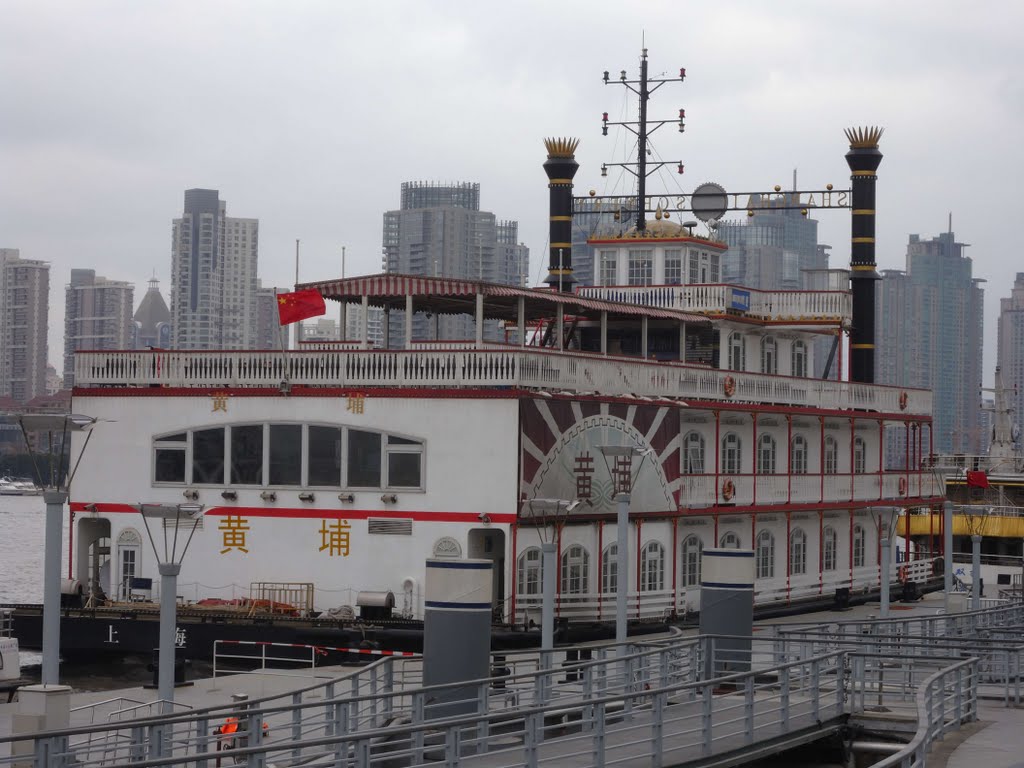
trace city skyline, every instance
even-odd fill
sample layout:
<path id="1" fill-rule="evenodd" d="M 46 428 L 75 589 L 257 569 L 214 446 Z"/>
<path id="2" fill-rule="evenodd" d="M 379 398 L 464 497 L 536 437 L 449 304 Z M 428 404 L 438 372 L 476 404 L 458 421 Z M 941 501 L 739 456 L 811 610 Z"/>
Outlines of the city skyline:
<path id="1" fill-rule="evenodd" d="M 1017 268 L 1000 255 L 1011 238 L 1011 181 L 1022 168 L 1020 154 L 1007 151 L 1024 122 L 1024 90 L 1016 81 L 1015 36 L 1024 8 L 998 1 L 984 14 L 965 14 L 955 2 L 863 3 L 853 8 L 796 1 L 769 8 L 736 2 L 718 3 L 701 15 L 701 25 L 724 33 L 693 32 L 693 14 L 674 3 L 650 3 L 651 29 L 623 27 L 620 7 L 602 3 L 552 8 L 535 2 L 497 11 L 463 4 L 340 9 L 314 2 L 298 14 L 223 3 L 186 24 L 172 3 L 153 3 L 142 9 L 118 1 L 106 7 L 48 12 L 46 4 L 10 4 L 0 36 L 0 61 L 21 74 L 8 88 L 10 118 L 0 133 L 0 159 L 13 182 L 0 190 L 0 242 L 52 265 L 51 285 L 67 284 L 71 268 L 87 268 L 134 285 L 139 294 L 154 272 L 165 289 L 171 285 L 166 212 L 179 209 L 182 188 L 218 188 L 234 209 L 263 221 L 261 277 L 266 285 L 290 285 L 294 277 L 294 241 L 302 240 L 301 281 L 336 277 L 346 248 L 349 274 L 379 270 L 381 214 L 393 206 L 393 190 L 406 178 L 473 180 L 488 191 L 486 206 L 520 222 L 520 240 L 531 249 L 530 285 L 542 280 L 546 265 L 546 181 L 542 172 L 544 136 L 580 136 L 576 193 L 624 194 L 632 182 L 600 173 L 601 163 L 626 160 L 628 137 L 600 136 L 600 113 L 627 116 L 627 100 L 600 81 L 603 70 L 635 76 L 640 48 L 647 45 L 654 74 L 688 71 L 686 82 L 660 91 L 650 104 L 652 118 L 688 111 L 684 135 L 669 127 L 655 136 L 655 149 L 664 159 L 684 161 L 686 174 L 651 177 L 649 189 L 688 192 L 709 179 L 737 192 L 788 187 L 795 167 L 801 187 L 848 186 L 843 128 L 868 124 L 885 126 L 878 186 L 878 259 L 880 268 L 900 268 L 908 233 L 944 231 L 950 210 L 975 262 L 975 274 L 993 285 L 1011 285 Z M 849 215 L 844 211 L 820 214 L 820 241 L 832 246 L 833 267 L 849 261 Z M 985 381 L 992 380 L 998 300 L 986 296 Z M 61 301 L 51 296 L 50 363 L 60 364 Z M 387 46 L 362 32 L 387 27 Z M 568 28 L 578 44 L 562 45 Z"/>

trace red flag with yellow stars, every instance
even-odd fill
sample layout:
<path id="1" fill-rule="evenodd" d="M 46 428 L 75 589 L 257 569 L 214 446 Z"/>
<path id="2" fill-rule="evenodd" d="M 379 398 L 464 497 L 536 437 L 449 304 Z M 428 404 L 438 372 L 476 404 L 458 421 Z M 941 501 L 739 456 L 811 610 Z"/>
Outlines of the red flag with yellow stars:
<path id="1" fill-rule="evenodd" d="M 306 289 L 290 293 L 284 293 L 277 296 L 280 325 L 285 325 L 327 313 L 324 298 L 317 289 Z"/>

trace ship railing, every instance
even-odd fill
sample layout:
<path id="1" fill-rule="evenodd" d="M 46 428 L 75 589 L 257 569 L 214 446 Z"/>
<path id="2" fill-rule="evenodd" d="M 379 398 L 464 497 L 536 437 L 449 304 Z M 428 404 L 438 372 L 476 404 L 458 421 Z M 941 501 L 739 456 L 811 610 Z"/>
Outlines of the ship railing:
<path id="1" fill-rule="evenodd" d="M 251 701 L 222 710 L 137 720 L 128 725 L 133 741 L 119 759 L 138 767 L 192 765 L 211 768 L 218 757 L 250 765 L 296 766 L 300 764 L 421 765 L 438 759 L 451 766 L 486 759 L 488 765 L 559 765 L 575 754 L 598 766 L 639 759 L 675 764 L 724 756 L 734 757 L 779 738 L 806 734 L 815 739 L 880 701 L 887 708 L 913 709 L 919 689 L 942 700 L 940 728 L 925 729 L 921 744 L 977 716 L 977 659 L 905 656 L 892 658 L 840 649 L 809 656 L 795 643 L 789 648 L 755 639 L 745 656 L 726 635 L 691 640 L 631 646 L 624 656 L 618 649 L 569 667 L 545 666 L 516 685 L 532 694 L 510 703 L 497 686 L 511 682 L 507 676 L 414 690 L 402 714 L 382 700 L 394 695 L 361 694 L 279 706 Z M 72 763 L 87 768 L 103 764 L 98 753 L 74 749 L 69 740 L 82 732 L 67 730 L 45 733 L 29 741 L 29 754 L 55 764 Z M 213 730 L 225 711 L 238 718 L 240 730 L 227 742 Z M 363 716 L 374 697 L 387 717 Z M 688 654 L 693 663 L 678 668 L 672 662 Z M 319 723 L 315 730 L 305 727 L 313 719 Z"/>
<path id="2" fill-rule="evenodd" d="M 945 490 L 941 481 L 928 471 L 865 472 L 861 473 L 755 474 L 750 473 L 694 474 L 682 475 L 680 483 L 680 507 L 703 515 L 703 506 L 729 506 L 764 505 L 834 501 L 894 503 L 913 498 L 932 498 L 944 496 Z M 727 481 L 731 482 L 730 498 L 724 498 L 723 489 Z"/>
<path id="3" fill-rule="evenodd" d="M 630 591 L 627 596 L 627 615 L 630 620 L 662 620 L 685 617 L 687 610 L 685 589 L 671 590 Z M 617 593 L 571 593 L 561 592 L 555 596 L 555 618 L 571 620 L 614 620 L 617 608 Z M 518 594 L 516 598 L 516 615 L 514 623 L 521 626 L 539 625 L 543 601 L 543 595 L 528 595 Z"/>
<path id="4" fill-rule="evenodd" d="M 726 284 L 695 284 L 672 286 L 582 286 L 576 290 L 582 297 L 622 302 L 655 308 L 714 314 L 735 313 L 778 321 L 830 321 L 849 320 L 852 310 L 852 298 L 849 291 L 767 291 Z M 749 307 L 737 311 L 737 304 L 749 303 Z"/>
<path id="5" fill-rule="evenodd" d="M 323 666 L 324 660 L 331 657 L 333 666 L 338 655 L 344 655 L 349 663 L 382 657 L 414 658 L 419 655 L 412 652 L 353 647 L 338 647 L 321 645 L 232 640 L 215 640 L 213 645 L 212 668 L 212 677 L 215 681 L 218 675 L 246 673 L 299 677 L 304 676 L 314 679 L 333 679 L 336 675 L 317 673 L 318 663 Z"/>
<path id="6" fill-rule="evenodd" d="M 329 387 L 381 387 L 426 388 L 451 387 L 540 389 L 619 396 L 636 396 L 765 403 L 834 409 L 854 409 L 915 415 L 931 415 L 931 391 L 877 385 L 712 369 L 702 366 L 594 354 L 521 347 L 496 349 L 406 350 L 234 351 L 114 351 L 80 352 L 75 355 L 75 387 L 254 387 L 277 388 L 287 379 L 294 386 Z"/>

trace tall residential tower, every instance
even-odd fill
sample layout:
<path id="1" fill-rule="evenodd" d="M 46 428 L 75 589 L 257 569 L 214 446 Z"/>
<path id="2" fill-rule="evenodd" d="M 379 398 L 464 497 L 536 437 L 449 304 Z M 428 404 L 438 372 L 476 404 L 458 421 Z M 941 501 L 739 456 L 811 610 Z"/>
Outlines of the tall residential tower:
<path id="1" fill-rule="evenodd" d="M 71 387 L 74 383 L 74 352 L 84 350 L 112 350 L 127 349 L 133 347 L 134 325 L 132 316 L 134 288 L 131 283 L 109 280 L 90 269 L 72 269 L 71 278 L 65 290 L 64 387 Z"/>
<path id="2" fill-rule="evenodd" d="M 49 263 L 21 258 L 18 249 L 0 248 L 0 397 L 7 396 L 24 403 L 46 392 L 46 371 L 48 352 L 47 334 L 49 303 Z"/>
<path id="3" fill-rule="evenodd" d="M 529 261 L 529 249 L 518 242 L 518 222 L 497 220 L 494 214 L 480 210 L 480 187 L 478 183 L 437 184 L 428 182 L 404 182 L 401 187 L 401 208 L 384 213 L 383 240 L 383 271 L 405 274 L 464 278 L 522 286 L 526 284 Z M 429 318 L 418 316 L 413 321 L 413 339 L 434 339 L 437 322 L 442 338 L 473 338 L 473 318 L 453 317 Z M 390 318 L 391 345 L 403 343 L 404 324 L 399 311 Z M 485 336 L 494 339 L 498 333 L 496 325 L 489 324 Z"/>
<path id="4" fill-rule="evenodd" d="M 988 443 L 980 428 L 983 333 L 983 291 L 980 280 L 972 277 L 972 260 L 964 255 L 965 244 L 956 242 L 954 232 L 948 231 L 928 240 L 910 234 L 906 257 L 906 270 L 884 270 L 879 284 L 876 308 L 876 327 L 885 330 L 876 336 L 875 379 L 876 383 L 931 389 L 934 401 L 933 451 L 943 454 L 959 452 L 978 455 Z M 886 464 L 894 468 L 902 466 L 906 451 L 906 434 L 894 434 L 887 444 Z"/>
<path id="5" fill-rule="evenodd" d="M 1018 272 L 1009 297 L 1000 299 L 1000 313 L 998 323 L 997 352 L 997 364 L 1002 375 L 1003 386 L 1011 390 L 1008 396 L 1008 403 L 1012 411 L 1013 423 L 1020 425 L 1024 420 L 1024 272 Z"/>
<path id="6" fill-rule="evenodd" d="M 171 305 L 173 347 L 180 349 L 207 349 L 230 350 L 253 348 L 256 339 L 257 317 L 256 297 L 259 223 L 257 219 L 227 217 L 225 201 L 220 200 L 218 190 L 186 189 L 183 216 L 173 221 L 172 278 Z"/>

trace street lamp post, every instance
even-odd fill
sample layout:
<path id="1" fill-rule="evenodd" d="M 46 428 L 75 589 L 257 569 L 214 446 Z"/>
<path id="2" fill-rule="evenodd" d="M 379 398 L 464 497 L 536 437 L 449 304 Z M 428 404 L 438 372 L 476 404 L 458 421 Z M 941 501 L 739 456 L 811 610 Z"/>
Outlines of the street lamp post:
<path id="1" fill-rule="evenodd" d="M 553 650 L 554 640 L 554 608 L 556 589 L 556 575 L 557 571 L 555 533 L 568 514 L 578 507 L 581 502 L 577 500 L 547 499 L 534 499 L 527 502 L 526 516 L 541 520 L 543 524 L 538 529 L 541 540 L 542 561 L 541 565 L 542 581 L 541 646 L 542 654 Z M 553 533 L 549 539 L 546 534 L 549 523 L 552 527 Z"/>
<path id="2" fill-rule="evenodd" d="M 174 682 L 177 578 L 180 572 L 182 562 L 201 517 L 202 504 L 160 504 L 140 503 L 134 507 L 141 515 L 156 558 L 161 579 L 159 643 L 158 652 L 158 697 L 163 703 L 163 711 L 168 714 L 172 709 L 174 694 Z M 162 550 L 157 544 L 150 527 L 150 520 L 159 521 L 162 527 Z M 187 527 L 189 521 L 192 527 L 179 552 L 179 529 Z"/>
<path id="3" fill-rule="evenodd" d="M 883 508 L 878 509 L 876 514 L 881 536 L 880 545 L 881 554 L 880 571 L 880 614 L 881 618 L 888 618 L 890 611 L 891 554 L 891 542 L 901 511 L 899 507 Z M 910 556 L 907 552 L 905 556 Z"/>
<path id="4" fill-rule="evenodd" d="M 628 623 L 627 614 L 629 579 L 629 556 L 628 519 L 632 490 L 644 462 L 653 449 L 641 449 L 635 446 L 600 446 L 599 449 L 603 456 L 609 475 L 614 481 L 613 490 L 617 492 L 614 497 L 617 502 L 617 558 L 616 581 L 616 640 L 622 653 L 628 637 Z M 638 456 L 642 458 L 640 465 L 633 472 L 633 459 Z M 621 463 L 623 470 L 627 461 L 629 469 L 628 475 L 618 472 Z M 609 457 L 614 462 L 616 472 L 609 463 Z M 621 482 L 615 478 L 621 478 Z"/>
<path id="5" fill-rule="evenodd" d="M 36 472 L 37 480 L 45 485 L 44 500 L 46 506 L 44 546 L 43 650 L 41 678 L 42 685 L 57 685 L 59 681 L 61 566 L 63 511 L 74 470 L 66 471 L 63 460 L 69 433 L 89 429 L 95 422 L 95 418 L 74 414 L 23 414 L 17 419 Z M 29 437 L 31 433 L 47 432 L 50 436 L 49 479 L 44 477 L 36 460 L 38 453 Z M 91 435 L 90 431 L 79 454 L 79 462 Z M 54 434 L 62 435 L 58 444 L 54 440 Z M 59 446 L 59 456 L 53 453 L 54 446 Z"/>

